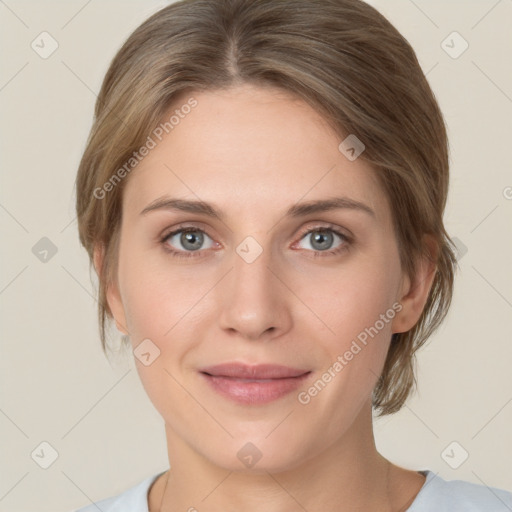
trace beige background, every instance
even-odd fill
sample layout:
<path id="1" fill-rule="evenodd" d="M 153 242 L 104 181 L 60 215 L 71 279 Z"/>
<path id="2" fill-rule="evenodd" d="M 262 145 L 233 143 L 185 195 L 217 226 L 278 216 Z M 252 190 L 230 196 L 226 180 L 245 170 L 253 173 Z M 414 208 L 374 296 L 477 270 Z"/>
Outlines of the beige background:
<path id="1" fill-rule="evenodd" d="M 0 511 L 64 512 L 119 492 L 168 466 L 163 422 L 146 395 L 138 379 L 133 360 L 110 364 L 101 353 L 96 320 L 96 305 L 85 251 L 79 247 L 74 210 L 74 177 L 92 120 L 94 102 L 107 66 L 122 42 L 145 18 L 166 4 L 154 1 L 0 1 L 2 55 L 0 99 L 2 116 L 0 218 L 3 245 L 0 279 L 0 298 L 2 310 L 0 424 Z M 451 141 L 452 176 L 450 194 L 445 218 L 448 232 L 460 241 L 461 252 L 453 306 L 446 322 L 418 355 L 419 391 L 397 415 L 375 421 L 378 449 L 391 460 L 412 469 L 430 469 L 447 479 L 460 479 L 512 490 L 512 373 L 510 367 L 512 359 L 512 177 L 510 160 L 512 103 L 512 37 L 512 1 L 382 0 L 371 2 L 388 17 L 413 45 L 445 114 Z M 31 43 L 45 30 L 58 42 L 58 49 L 45 60 L 31 48 Z M 43 236 L 49 238 L 58 250 L 45 264 L 31 250 Z M 456 59 L 444 51 L 459 52 L 464 41 L 453 36 L 442 46 L 443 39 L 456 30 L 470 46 Z M 449 466 L 460 459 L 464 449 L 470 456 L 456 470 Z M 52 448 L 59 456 L 46 470 L 39 465 L 50 460 Z M 459 444 L 445 456 L 441 455 L 454 440 Z"/>

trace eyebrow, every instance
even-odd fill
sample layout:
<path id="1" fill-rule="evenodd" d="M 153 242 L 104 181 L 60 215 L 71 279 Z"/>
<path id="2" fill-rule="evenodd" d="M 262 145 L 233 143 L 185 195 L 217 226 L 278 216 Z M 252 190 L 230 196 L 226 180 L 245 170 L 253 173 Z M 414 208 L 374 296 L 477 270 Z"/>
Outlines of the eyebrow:
<path id="1" fill-rule="evenodd" d="M 299 217 L 339 209 L 348 209 L 363 212 L 375 218 L 375 212 L 367 205 L 359 201 L 345 197 L 336 197 L 328 199 L 316 200 L 294 204 L 285 213 L 285 217 Z M 145 215 L 153 211 L 160 210 L 181 211 L 205 215 L 221 220 L 225 217 L 223 213 L 211 204 L 202 201 L 178 199 L 167 196 L 163 196 L 153 201 L 140 212 L 140 215 Z"/>

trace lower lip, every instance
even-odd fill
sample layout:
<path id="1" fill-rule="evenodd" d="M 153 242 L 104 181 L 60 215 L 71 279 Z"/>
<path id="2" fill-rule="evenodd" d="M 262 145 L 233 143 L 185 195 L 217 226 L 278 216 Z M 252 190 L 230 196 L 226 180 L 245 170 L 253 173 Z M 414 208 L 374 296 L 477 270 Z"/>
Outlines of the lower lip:
<path id="1" fill-rule="evenodd" d="M 242 404 L 257 405 L 271 402 L 283 397 L 297 389 L 310 374 L 310 372 L 297 377 L 289 378 L 261 380 L 250 380 L 219 376 L 212 376 L 201 372 L 201 374 L 216 392 L 238 403 Z"/>

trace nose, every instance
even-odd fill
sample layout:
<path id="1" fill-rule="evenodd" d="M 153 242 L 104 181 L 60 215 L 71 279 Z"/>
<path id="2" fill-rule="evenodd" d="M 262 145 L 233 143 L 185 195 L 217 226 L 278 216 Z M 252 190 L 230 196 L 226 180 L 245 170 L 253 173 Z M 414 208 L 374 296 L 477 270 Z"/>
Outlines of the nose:
<path id="1" fill-rule="evenodd" d="M 232 261 L 232 269 L 223 281 L 221 287 L 219 302 L 221 310 L 219 317 L 220 327 L 232 335 L 236 333 L 242 338 L 249 340 L 268 340 L 276 337 L 287 331 L 291 325 L 291 313 L 289 305 L 291 298 L 290 291 L 284 286 L 278 269 L 272 263 L 270 250 L 265 249 L 252 263 L 247 261 L 234 251 Z"/>

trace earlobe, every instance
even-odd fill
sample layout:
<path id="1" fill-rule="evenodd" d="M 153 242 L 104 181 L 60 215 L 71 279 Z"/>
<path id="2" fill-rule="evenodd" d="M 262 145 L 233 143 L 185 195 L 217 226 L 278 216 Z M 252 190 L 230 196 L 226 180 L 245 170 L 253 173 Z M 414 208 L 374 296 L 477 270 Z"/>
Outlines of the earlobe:
<path id="1" fill-rule="evenodd" d="M 104 252 L 103 250 L 103 246 L 97 244 L 94 246 L 93 253 L 93 262 L 97 275 L 99 276 L 101 271 L 103 260 L 103 256 Z"/>
<path id="2" fill-rule="evenodd" d="M 126 335 L 129 335 L 126 325 L 126 321 L 124 309 L 121 299 L 120 293 L 116 283 L 110 282 L 105 284 L 106 289 L 105 293 L 108 306 L 113 317 L 117 328 L 120 332 Z M 103 263 L 104 253 L 104 247 L 99 245 L 94 247 L 93 256 L 93 260 L 95 269 L 98 276 L 100 276 Z"/>
<path id="3" fill-rule="evenodd" d="M 404 277 L 399 301 L 402 307 L 400 311 L 395 317 L 392 325 L 393 333 L 399 333 L 406 332 L 413 328 L 420 318 L 428 298 L 437 269 L 436 265 L 438 246 L 432 235 L 424 235 L 424 242 L 428 250 L 429 254 L 422 257 L 417 264 L 415 276 L 411 279 Z"/>

